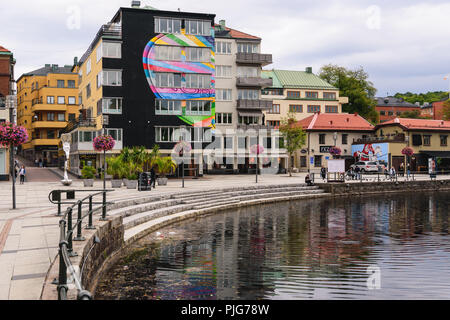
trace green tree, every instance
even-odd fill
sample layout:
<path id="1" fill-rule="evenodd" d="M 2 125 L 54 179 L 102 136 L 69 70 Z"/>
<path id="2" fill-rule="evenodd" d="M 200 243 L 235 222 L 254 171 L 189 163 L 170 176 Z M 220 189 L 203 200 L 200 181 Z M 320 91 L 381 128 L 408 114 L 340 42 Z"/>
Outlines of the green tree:
<path id="1" fill-rule="evenodd" d="M 379 122 L 379 115 L 375 108 L 376 103 L 375 100 L 376 89 L 373 85 L 373 83 L 368 80 L 369 76 L 362 67 L 352 70 L 347 69 L 343 67 L 331 64 L 329 64 L 322 67 L 318 76 L 330 84 L 339 89 L 339 96 L 348 97 L 349 102 L 343 106 L 343 112 L 357 113 L 371 122 L 375 124 Z"/>
<path id="2" fill-rule="evenodd" d="M 401 113 L 400 118 L 408 118 L 417 119 L 422 118 L 419 110 L 414 110 L 410 111 L 406 111 Z"/>
<path id="3" fill-rule="evenodd" d="M 448 92 L 440 91 L 433 91 L 435 92 L 419 93 L 413 93 L 409 92 L 403 93 L 397 93 L 393 96 L 396 98 L 400 98 L 404 99 L 404 101 L 414 104 L 418 102 L 422 105 L 426 102 L 430 103 L 440 101 L 448 97 Z"/>
<path id="4" fill-rule="evenodd" d="M 279 128 L 280 131 L 284 140 L 284 146 L 290 157 L 289 159 L 292 158 L 296 150 L 301 149 L 305 145 L 306 139 L 306 133 L 301 126 L 297 125 L 297 121 L 295 118 L 295 114 L 291 112 L 287 113 L 287 118 L 283 118 L 281 121 L 281 124 Z M 289 176 L 292 176 L 293 163 L 290 163 L 289 168 Z"/>
<path id="5" fill-rule="evenodd" d="M 446 100 L 448 101 L 444 102 L 443 111 L 443 120 L 450 121 L 450 100 Z"/>

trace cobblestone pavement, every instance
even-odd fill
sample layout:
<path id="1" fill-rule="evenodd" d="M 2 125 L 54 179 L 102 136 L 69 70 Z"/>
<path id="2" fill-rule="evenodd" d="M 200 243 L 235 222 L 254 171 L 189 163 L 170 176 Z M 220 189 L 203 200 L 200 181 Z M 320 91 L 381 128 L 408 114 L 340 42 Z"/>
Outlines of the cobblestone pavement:
<path id="1" fill-rule="evenodd" d="M 17 210 L 12 210 L 11 182 L 0 182 L 0 300 L 32 300 L 39 299 L 47 270 L 57 254 L 59 238 L 58 217 L 55 216 L 57 210 L 56 206 L 50 203 L 48 197 L 50 191 L 57 189 L 68 189 L 97 190 L 103 187 L 102 181 L 96 181 L 93 188 L 84 188 L 81 180 L 75 180 L 71 187 L 63 187 L 55 173 L 38 168 L 29 168 L 26 174 L 30 174 L 28 181 L 24 185 L 16 184 L 16 190 Z M 123 187 L 108 194 L 108 201 L 136 198 L 153 194 L 161 194 L 210 190 L 223 188 L 251 186 L 255 186 L 255 176 L 249 175 L 219 175 L 215 176 L 208 176 L 198 179 L 185 179 L 185 189 L 181 188 L 181 180 L 169 180 L 167 186 L 159 186 L 151 191 L 138 192 L 137 190 L 129 190 Z M 291 177 L 287 175 L 263 175 L 258 177 L 258 185 L 283 184 L 293 184 L 304 183 L 305 172 Z M 414 176 L 419 180 L 430 180 L 426 174 L 422 176 Z M 375 175 L 369 178 L 376 180 Z M 108 188 L 111 182 L 106 182 Z M 437 177 L 440 179 L 449 177 Z M 360 181 L 352 181 L 356 184 Z"/>

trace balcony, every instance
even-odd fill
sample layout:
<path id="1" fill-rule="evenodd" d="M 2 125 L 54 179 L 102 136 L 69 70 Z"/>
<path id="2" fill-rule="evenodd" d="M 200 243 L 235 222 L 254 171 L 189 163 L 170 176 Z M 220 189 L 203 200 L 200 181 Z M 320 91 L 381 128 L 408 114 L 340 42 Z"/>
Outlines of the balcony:
<path id="1" fill-rule="evenodd" d="M 238 77 L 237 79 L 236 86 L 249 87 L 258 87 L 260 88 L 272 86 L 273 82 L 273 80 L 272 79 L 268 79 L 257 77 Z"/>
<path id="2" fill-rule="evenodd" d="M 67 110 L 67 106 L 66 105 L 48 104 L 36 104 L 31 107 L 32 112 L 47 111 L 55 111 L 64 112 Z"/>
<path id="3" fill-rule="evenodd" d="M 272 108 L 273 102 L 272 100 L 254 100 L 240 99 L 238 100 L 237 101 L 237 109 L 243 109 L 258 110 L 262 111 L 263 110 L 267 110 L 271 108 Z"/>
<path id="4" fill-rule="evenodd" d="M 268 54 L 250 53 L 237 53 L 236 58 L 236 62 L 238 63 L 251 64 L 258 64 L 264 66 L 270 64 L 272 64 L 272 54 Z"/>
<path id="5" fill-rule="evenodd" d="M 248 130 L 275 130 L 276 128 L 272 126 L 268 125 L 252 124 L 237 124 L 237 129 L 240 129 L 245 131 Z"/>
<path id="6" fill-rule="evenodd" d="M 69 122 L 67 126 L 61 133 L 68 133 L 78 128 L 96 128 L 97 124 L 97 122 L 95 118 L 86 118 L 84 119 L 80 117 L 78 120 L 73 120 Z"/>
<path id="7" fill-rule="evenodd" d="M 65 121 L 34 121 L 32 124 L 32 128 L 34 129 L 38 128 L 39 129 L 46 128 L 50 128 L 63 129 L 67 126 L 67 122 Z"/>
<path id="8" fill-rule="evenodd" d="M 33 139 L 31 142 L 32 147 L 37 146 L 58 146 L 60 139 L 57 138 L 53 139 L 44 139 L 36 138 L 38 139 Z"/>

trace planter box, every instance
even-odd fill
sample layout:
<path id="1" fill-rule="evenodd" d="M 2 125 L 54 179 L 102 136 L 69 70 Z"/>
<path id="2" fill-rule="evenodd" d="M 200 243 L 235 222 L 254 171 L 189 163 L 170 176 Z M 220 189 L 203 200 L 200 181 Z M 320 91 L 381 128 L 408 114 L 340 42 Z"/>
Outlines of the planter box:
<path id="1" fill-rule="evenodd" d="M 93 187 L 94 181 L 94 179 L 83 179 L 84 187 Z"/>
<path id="2" fill-rule="evenodd" d="M 164 186 L 167 185 L 168 178 L 157 178 L 158 185 Z"/>
<path id="3" fill-rule="evenodd" d="M 137 185 L 138 181 L 136 180 L 127 180 L 126 187 L 127 185 L 127 189 L 136 189 L 137 187 Z"/>
<path id="4" fill-rule="evenodd" d="M 122 179 L 117 180 L 113 179 L 112 181 L 111 179 L 111 184 L 112 188 L 121 188 L 123 182 Z"/>

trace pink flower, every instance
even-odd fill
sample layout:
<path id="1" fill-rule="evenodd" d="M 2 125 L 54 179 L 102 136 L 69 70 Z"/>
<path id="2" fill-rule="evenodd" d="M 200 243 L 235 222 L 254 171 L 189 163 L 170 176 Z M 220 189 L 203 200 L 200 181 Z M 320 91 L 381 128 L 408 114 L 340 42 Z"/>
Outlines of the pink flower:
<path id="1" fill-rule="evenodd" d="M 108 135 L 103 135 L 95 138 L 94 138 L 93 142 L 93 146 L 96 151 L 108 151 L 113 149 L 115 145 L 115 141 L 112 136 Z"/>

